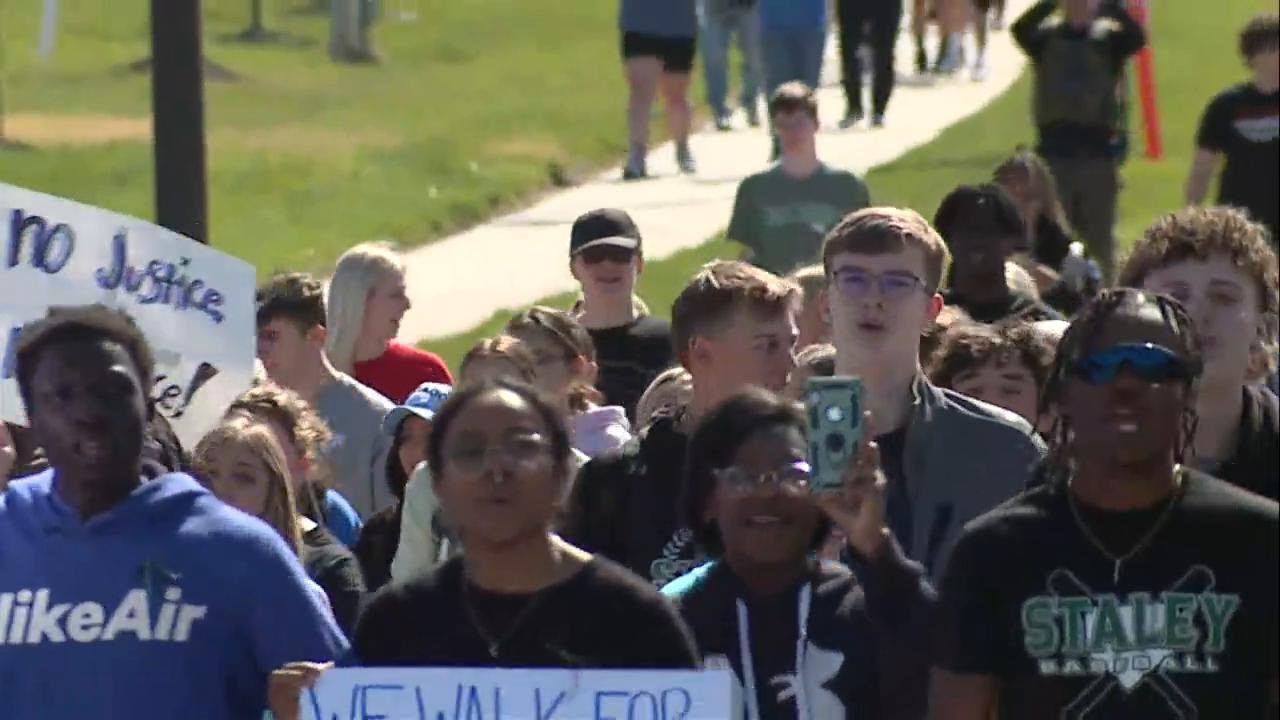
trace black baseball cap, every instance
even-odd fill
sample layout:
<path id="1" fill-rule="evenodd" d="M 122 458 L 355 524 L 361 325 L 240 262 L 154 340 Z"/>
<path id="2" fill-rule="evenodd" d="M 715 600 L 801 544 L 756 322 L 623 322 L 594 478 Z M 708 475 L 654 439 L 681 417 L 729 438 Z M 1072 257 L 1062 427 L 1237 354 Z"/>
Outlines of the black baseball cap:
<path id="1" fill-rule="evenodd" d="M 605 208 L 587 212 L 576 219 L 572 227 L 569 252 L 572 256 L 589 247 L 608 245 L 639 252 L 641 244 L 640 232 L 631 217 L 623 210 L 611 208 Z"/>

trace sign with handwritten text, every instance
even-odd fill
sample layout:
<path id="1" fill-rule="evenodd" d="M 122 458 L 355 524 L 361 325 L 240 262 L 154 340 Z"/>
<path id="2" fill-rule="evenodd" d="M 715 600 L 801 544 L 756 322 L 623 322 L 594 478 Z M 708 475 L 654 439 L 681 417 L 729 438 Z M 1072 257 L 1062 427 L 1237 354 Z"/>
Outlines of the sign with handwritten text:
<path id="1" fill-rule="evenodd" d="M 675 671 L 596 670 L 344 668 L 327 671 L 313 688 L 302 692 L 302 720 L 569 720 L 727 720 L 742 717 L 736 685 L 729 670 Z"/>
<path id="2" fill-rule="evenodd" d="M 254 352 L 254 267 L 173 232 L 138 219 L 10 185 L 0 184 L 0 419 L 25 424 L 25 415 L 15 378 L 14 345 L 22 325 L 45 315 L 49 306 L 99 303 L 127 311 L 145 332 L 156 359 L 155 383 L 149 390 L 157 411 L 169 419 L 184 444 L 190 447 L 216 422 L 228 402 L 251 383 Z"/>

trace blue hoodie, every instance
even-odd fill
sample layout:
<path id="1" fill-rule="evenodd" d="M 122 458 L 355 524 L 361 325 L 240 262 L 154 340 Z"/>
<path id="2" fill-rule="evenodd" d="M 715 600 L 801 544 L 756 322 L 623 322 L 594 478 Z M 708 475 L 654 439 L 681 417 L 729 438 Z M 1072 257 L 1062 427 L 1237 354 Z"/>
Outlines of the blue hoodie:
<path id="1" fill-rule="evenodd" d="M 0 498 L 0 718 L 7 720 L 56 720 L 76 718 L 258 718 L 266 706 L 266 681 L 271 670 L 293 660 L 331 661 L 346 653 L 349 646 L 327 611 L 308 589 L 301 564 L 275 532 L 261 522 L 223 504 L 187 474 L 172 473 L 143 484 L 114 508 L 85 522 L 54 493 L 54 469 L 11 484 Z"/>

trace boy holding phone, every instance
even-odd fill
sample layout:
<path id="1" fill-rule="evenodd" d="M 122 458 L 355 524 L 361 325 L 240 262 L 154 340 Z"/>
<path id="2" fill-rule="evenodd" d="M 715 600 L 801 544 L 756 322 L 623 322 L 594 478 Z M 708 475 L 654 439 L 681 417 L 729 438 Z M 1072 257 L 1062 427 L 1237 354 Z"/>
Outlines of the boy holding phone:
<path id="1" fill-rule="evenodd" d="M 924 376 L 919 360 L 920 335 L 930 327 L 944 304 L 937 288 L 950 258 L 944 241 L 925 219 L 913 211 L 894 208 L 868 208 L 849 215 L 825 237 L 822 258 L 828 281 L 822 304 L 831 321 L 837 375 L 857 376 L 863 384 L 862 404 L 872 414 L 873 432 L 889 484 L 886 509 L 889 523 L 910 558 L 920 561 L 932 578 L 938 576 L 963 524 L 1023 490 L 1045 449 L 1029 425 L 1015 414 L 932 385 Z"/>

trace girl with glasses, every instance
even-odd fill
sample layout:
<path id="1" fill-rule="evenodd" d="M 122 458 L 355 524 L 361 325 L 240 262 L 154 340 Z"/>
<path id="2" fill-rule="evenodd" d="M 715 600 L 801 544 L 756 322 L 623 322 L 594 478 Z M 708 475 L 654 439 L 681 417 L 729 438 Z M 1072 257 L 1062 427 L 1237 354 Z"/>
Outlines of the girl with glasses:
<path id="1" fill-rule="evenodd" d="M 451 556 L 461 551 L 457 537 L 444 521 L 428 463 L 419 462 L 412 471 L 404 491 L 398 543 L 390 567 L 391 580 L 402 581 L 426 573 Z M 511 336 L 502 335 L 478 341 L 463 358 L 460 365 L 460 383 L 470 385 L 509 380 L 532 384 L 536 376 L 536 363 L 534 355 L 525 343 Z M 426 442 L 419 449 L 425 454 Z"/>
<path id="2" fill-rule="evenodd" d="M 386 588 L 371 601 L 361 617 L 354 636 L 354 653 L 368 666 L 437 667 L 692 668 L 696 661 L 691 637 L 672 606 L 657 591 L 616 564 L 578 549 L 553 533 L 553 522 L 565 497 L 571 464 L 569 433 L 554 402 L 525 384 L 500 381 L 495 384 L 463 385 L 436 414 L 426 456 L 444 515 L 467 549 L 428 575 Z M 295 718 L 297 688 L 313 681 L 323 666 L 295 663 L 273 675 L 278 698 L 293 694 L 294 708 L 278 704 L 272 710 Z"/>
<path id="3" fill-rule="evenodd" d="M 809 487 L 810 469 L 806 460 L 805 418 L 799 406 L 764 390 L 751 389 L 728 399 L 705 415 L 691 436 L 683 506 L 696 538 L 714 560 L 667 585 L 662 591 L 674 599 L 693 631 L 706 666 L 732 668 L 742 685 L 746 720 L 834 720 L 857 717 L 923 717 L 928 617 L 932 594 L 919 565 L 906 559 L 885 523 L 883 509 L 884 480 L 874 443 L 865 446 L 849 472 L 844 490 L 815 495 Z M 813 557 L 834 524 L 847 536 L 858 577 L 846 567 Z"/>

